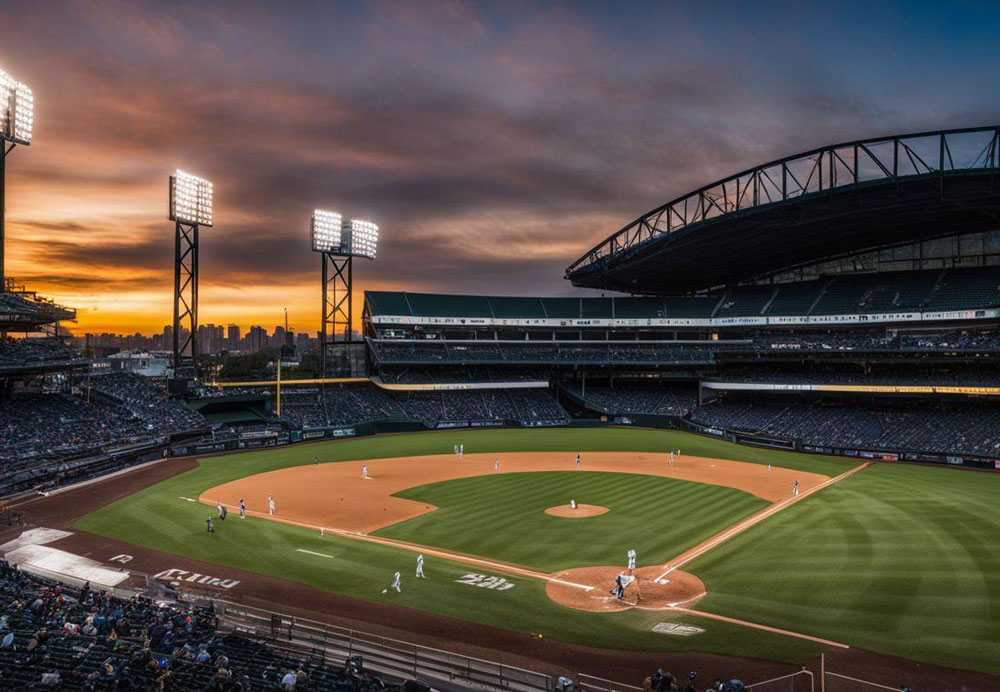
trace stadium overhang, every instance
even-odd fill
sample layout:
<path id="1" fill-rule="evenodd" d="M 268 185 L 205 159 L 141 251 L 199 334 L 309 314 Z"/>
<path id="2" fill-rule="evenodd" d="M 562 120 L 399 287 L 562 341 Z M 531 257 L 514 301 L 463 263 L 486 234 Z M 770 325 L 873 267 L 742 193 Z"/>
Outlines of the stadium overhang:
<path id="1" fill-rule="evenodd" d="M 644 214 L 589 251 L 566 269 L 566 277 L 576 286 L 645 294 L 679 294 L 741 282 L 827 259 L 884 247 L 1000 228 L 1000 126 L 921 133 L 837 144 L 771 162 L 706 186 Z"/>

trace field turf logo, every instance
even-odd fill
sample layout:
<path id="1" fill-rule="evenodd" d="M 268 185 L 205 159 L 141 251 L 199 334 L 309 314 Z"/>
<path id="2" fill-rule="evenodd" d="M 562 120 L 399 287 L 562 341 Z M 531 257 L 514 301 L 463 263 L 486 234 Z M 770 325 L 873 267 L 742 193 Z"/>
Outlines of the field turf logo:
<path id="1" fill-rule="evenodd" d="M 171 568 L 154 575 L 154 578 L 160 580 L 172 583 L 182 581 L 207 586 L 212 586 L 227 589 L 231 589 L 240 583 L 240 580 L 228 579 L 223 579 L 175 568 Z"/>
<path id="2" fill-rule="evenodd" d="M 677 623 L 665 622 L 661 622 L 653 626 L 652 631 L 657 633 L 675 636 L 681 636 L 686 637 L 704 633 L 705 629 L 696 626 Z"/>
<path id="3" fill-rule="evenodd" d="M 487 589 L 498 591 L 506 591 L 515 587 L 515 584 L 508 581 L 504 578 L 500 577 L 473 573 L 468 573 L 454 581 L 461 583 Z"/>

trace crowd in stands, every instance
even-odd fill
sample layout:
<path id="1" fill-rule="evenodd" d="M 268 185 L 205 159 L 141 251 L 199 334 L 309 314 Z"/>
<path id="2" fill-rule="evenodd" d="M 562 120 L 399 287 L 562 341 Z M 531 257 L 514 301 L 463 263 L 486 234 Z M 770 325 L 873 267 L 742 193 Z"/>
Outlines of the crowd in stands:
<path id="1" fill-rule="evenodd" d="M 284 389 L 282 396 L 282 417 L 296 427 L 307 428 L 346 426 L 365 422 L 389 419 L 418 421 L 432 427 L 445 422 L 496 422 L 519 421 L 523 424 L 566 422 L 568 415 L 546 389 L 484 389 L 441 391 L 390 391 L 371 386 L 356 387 L 326 387 L 324 392 L 318 388 Z"/>
<path id="2" fill-rule="evenodd" d="M 703 426 L 752 433 L 817 446 L 1000 457 L 1000 408 L 954 404 L 942 409 L 916 406 L 895 408 L 823 404 L 794 403 L 790 404 L 730 402 L 720 401 L 693 409 L 690 419 Z"/>
<path id="3" fill-rule="evenodd" d="M 148 378 L 136 374 L 119 372 L 99 375 L 89 378 L 87 382 L 94 392 L 103 394 L 128 411 L 145 424 L 147 429 L 167 434 L 196 429 L 205 425 L 203 417 L 179 401 L 170 398 Z"/>
<path id="4" fill-rule="evenodd" d="M 697 404 L 697 393 L 694 388 L 657 388 L 632 385 L 618 385 L 613 387 L 587 386 L 585 391 L 576 387 L 575 391 L 589 402 L 610 414 L 623 414 L 646 413 L 673 416 L 686 416 Z"/>
<path id="5" fill-rule="evenodd" d="M 939 371 L 917 372 L 892 372 L 882 371 L 876 372 L 816 370 L 805 368 L 793 371 L 776 368 L 752 367 L 754 368 L 727 369 L 705 377 L 706 381 L 733 383 L 769 383 L 889 385 L 927 386 L 995 386 L 1000 385 L 1000 371 L 985 369 L 962 371 L 951 368 Z"/>
<path id="6" fill-rule="evenodd" d="M 0 339 L 0 370 L 11 371 L 86 364 L 87 360 L 80 352 L 58 339 L 52 338 L 39 338 L 35 339 Z"/>
<path id="7" fill-rule="evenodd" d="M 128 445 L 140 445 L 166 441 L 172 434 L 208 428 L 203 418 L 180 403 L 169 399 L 165 393 L 139 375 L 119 373 L 82 379 L 79 395 L 64 393 L 40 393 L 16 394 L 7 399 L 0 399 L 0 493 L 13 492 L 60 482 L 64 478 L 78 475 L 80 459 L 104 457 Z"/>
<path id="8" fill-rule="evenodd" d="M 271 690 L 327 690 L 362 691 L 386 689 L 386 684 L 378 678 L 308 658 L 281 653 L 256 640 L 220 630 L 212 608 L 159 604 L 138 595 L 127 600 L 84 587 L 77 591 L 27 574 L 0 560 L 0 685 L 3 689 L 128 690 L 208 690 L 249 692 Z"/>

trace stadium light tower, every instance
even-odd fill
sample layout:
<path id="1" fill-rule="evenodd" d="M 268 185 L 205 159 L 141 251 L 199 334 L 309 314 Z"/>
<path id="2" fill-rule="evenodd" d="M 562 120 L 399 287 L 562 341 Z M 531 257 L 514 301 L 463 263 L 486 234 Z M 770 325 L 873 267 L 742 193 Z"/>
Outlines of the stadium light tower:
<path id="1" fill-rule="evenodd" d="M 169 219 L 175 222 L 175 253 L 173 327 L 173 355 L 175 374 L 187 368 L 197 373 L 198 285 L 198 246 L 199 227 L 213 227 L 213 184 L 207 180 L 178 170 L 169 179 Z M 182 327 L 189 330 L 185 336 L 181 336 Z"/>
<path id="2" fill-rule="evenodd" d="M 32 91 L 26 85 L 15 80 L 0 69 L 0 291 L 5 291 L 7 286 L 5 270 L 5 195 L 6 161 L 7 155 L 19 144 L 27 146 L 31 144 L 33 127 L 34 104 Z"/>
<path id="3" fill-rule="evenodd" d="M 339 213 L 320 210 L 315 210 L 312 216 L 310 234 L 313 251 L 321 254 L 321 278 L 322 300 L 321 323 L 321 365 L 323 377 L 327 375 L 327 349 L 335 342 L 336 334 L 343 330 L 343 341 L 351 341 L 352 325 L 353 257 L 376 258 L 379 227 L 370 221 L 358 220 L 344 220 Z"/>

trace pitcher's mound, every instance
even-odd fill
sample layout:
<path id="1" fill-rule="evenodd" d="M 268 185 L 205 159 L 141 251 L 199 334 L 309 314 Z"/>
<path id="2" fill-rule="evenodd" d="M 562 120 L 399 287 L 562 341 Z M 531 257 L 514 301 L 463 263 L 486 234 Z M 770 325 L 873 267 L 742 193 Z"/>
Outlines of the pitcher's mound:
<path id="1" fill-rule="evenodd" d="M 621 567 L 599 566 L 566 570 L 554 575 L 559 581 L 549 581 L 546 587 L 548 597 L 558 603 L 578 610 L 608 612 L 624 610 L 635 607 L 653 609 L 664 609 L 674 606 L 688 606 L 706 594 L 705 584 L 692 573 L 675 570 L 656 581 L 665 571 L 661 566 L 642 567 L 635 570 L 636 581 L 628 586 L 623 600 L 610 593 L 617 575 L 625 570 Z M 588 586 L 592 589 L 580 588 Z"/>
<path id="2" fill-rule="evenodd" d="M 571 508 L 569 504 L 552 507 L 545 509 L 545 513 L 553 516 L 565 518 L 581 518 L 595 516 L 606 513 L 610 510 L 606 507 L 583 504 L 578 504 L 575 509 Z"/>

